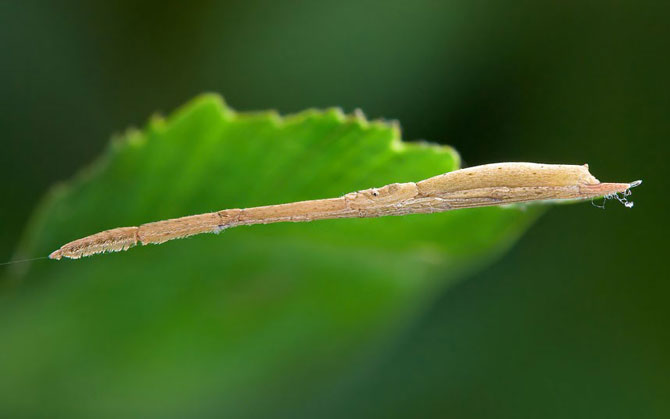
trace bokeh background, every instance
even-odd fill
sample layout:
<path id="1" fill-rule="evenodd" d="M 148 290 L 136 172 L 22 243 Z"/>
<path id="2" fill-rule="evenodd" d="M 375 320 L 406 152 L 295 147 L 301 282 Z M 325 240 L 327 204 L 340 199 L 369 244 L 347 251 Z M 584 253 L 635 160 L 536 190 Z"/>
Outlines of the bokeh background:
<path id="1" fill-rule="evenodd" d="M 9 260 L 32 209 L 51 184 L 67 179 L 101 152 L 111 135 L 132 125 L 141 126 L 154 111 L 166 113 L 201 92 L 219 92 L 236 110 L 276 109 L 285 114 L 311 107 L 340 106 L 348 112 L 360 107 L 368 116 L 400 120 L 405 139 L 425 139 L 455 146 L 467 165 L 504 161 L 588 164 L 602 181 L 646 181 L 633 194 L 633 211 L 611 201 L 604 211 L 586 204 L 551 208 L 503 259 L 448 290 L 376 365 L 338 388 L 331 398 L 305 406 L 302 415 L 426 417 L 664 418 L 670 416 L 670 287 L 668 271 L 667 168 L 670 133 L 670 7 L 662 1 L 396 1 L 283 2 L 255 1 L 68 2 L 8 1 L 0 2 L 0 173 L 3 178 L 0 211 L 0 261 Z"/>

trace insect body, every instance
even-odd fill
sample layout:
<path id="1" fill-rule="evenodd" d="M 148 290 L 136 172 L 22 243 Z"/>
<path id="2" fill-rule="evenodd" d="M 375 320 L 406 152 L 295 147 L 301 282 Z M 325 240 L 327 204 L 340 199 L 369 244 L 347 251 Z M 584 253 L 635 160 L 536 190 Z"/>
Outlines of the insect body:
<path id="1" fill-rule="evenodd" d="M 93 254 L 126 250 L 138 244 L 155 244 L 203 233 L 214 232 L 242 225 L 264 224 L 282 222 L 303 222 L 323 219 L 386 216 L 440 212 L 457 209 L 547 200 L 589 199 L 621 193 L 627 195 L 630 188 L 639 185 L 641 181 L 630 183 L 601 183 L 589 173 L 588 165 L 558 165 L 527 163 L 499 163 L 473 167 L 450 172 L 417 182 L 399 183 L 353 192 L 337 198 L 321 199 L 241 209 L 232 209 L 154 222 L 135 227 L 123 227 L 104 231 L 66 244 L 48 256 L 52 259 L 71 258 L 75 259 Z"/>

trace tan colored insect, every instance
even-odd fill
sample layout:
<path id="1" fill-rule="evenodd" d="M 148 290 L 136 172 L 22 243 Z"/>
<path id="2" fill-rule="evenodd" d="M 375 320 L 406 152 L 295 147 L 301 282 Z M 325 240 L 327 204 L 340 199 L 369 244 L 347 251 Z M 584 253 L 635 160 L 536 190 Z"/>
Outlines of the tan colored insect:
<path id="1" fill-rule="evenodd" d="M 457 209 L 501 205 L 531 201 L 589 199 L 623 195 L 622 201 L 629 207 L 633 204 L 625 200 L 630 188 L 640 185 L 641 181 L 629 183 L 601 183 L 589 173 L 588 165 L 558 165 L 527 163 L 500 163 L 478 166 L 454 171 L 417 182 L 399 183 L 353 192 L 337 198 L 322 199 L 241 209 L 230 209 L 149 223 L 136 227 L 122 227 L 100 232 L 66 244 L 48 256 L 52 259 L 71 258 L 75 259 L 93 254 L 126 250 L 139 242 L 143 244 L 157 244 L 202 233 L 218 232 L 224 229 L 243 225 L 264 224 L 282 222 L 302 222 L 325 219 L 433 213 Z"/>

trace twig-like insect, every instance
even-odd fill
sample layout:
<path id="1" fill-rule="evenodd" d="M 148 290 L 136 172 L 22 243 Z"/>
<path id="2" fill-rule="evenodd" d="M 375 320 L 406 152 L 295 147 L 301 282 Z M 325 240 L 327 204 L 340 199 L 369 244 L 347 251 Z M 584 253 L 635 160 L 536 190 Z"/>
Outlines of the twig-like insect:
<path id="1" fill-rule="evenodd" d="M 138 244 L 157 244 L 202 233 L 217 233 L 224 229 L 242 225 L 265 224 L 281 222 L 303 222 L 326 219 L 434 213 L 457 209 L 501 205 L 531 201 L 589 199 L 616 196 L 621 193 L 627 196 L 629 189 L 639 185 L 641 181 L 629 183 L 601 183 L 589 173 L 588 165 L 558 165 L 527 163 L 500 163 L 478 166 L 454 171 L 417 182 L 399 183 L 353 192 L 337 198 L 321 199 L 241 209 L 230 209 L 149 223 L 136 227 L 122 227 L 100 232 L 66 244 L 48 256 L 52 259 L 71 258 L 75 259 L 93 254 L 126 250 Z"/>

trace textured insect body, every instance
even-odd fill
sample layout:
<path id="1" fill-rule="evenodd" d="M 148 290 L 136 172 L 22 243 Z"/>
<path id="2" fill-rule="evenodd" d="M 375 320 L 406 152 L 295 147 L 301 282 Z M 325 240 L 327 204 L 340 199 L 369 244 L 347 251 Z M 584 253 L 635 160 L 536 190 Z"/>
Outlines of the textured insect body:
<path id="1" fill-rule="evenodd" d="M 478 166 L 454 171 L 417 182 L 397 183 L 350 193 L 338 198 L 321 199 L 241 209 L 233 209 L 154 222 L 135 227 L 125 227 L 104 231 L 66 244 L 49 255 L 51 259 L 71 258 L 75 259 L 93 254 L 126 250 L 138 243 L 147 244 L 157 244 L 202 233 L 218 232 L 224 229 L 243 225 L 264 224 L 282 222 L 302 222 L 325 219 L 386 216 L 440 212 L 457 209 L 549 200 L 591 199 L 604 196 L 616 196 L 621 193 L 627 207 L 632 206 L 632 202 L 625 201 L 631 187 L 639 185 L 641 181 L 630 183 L 601 183 L 589 173 L 588 165 L 556 165 L 529 163 L 500 163 Z"/>

